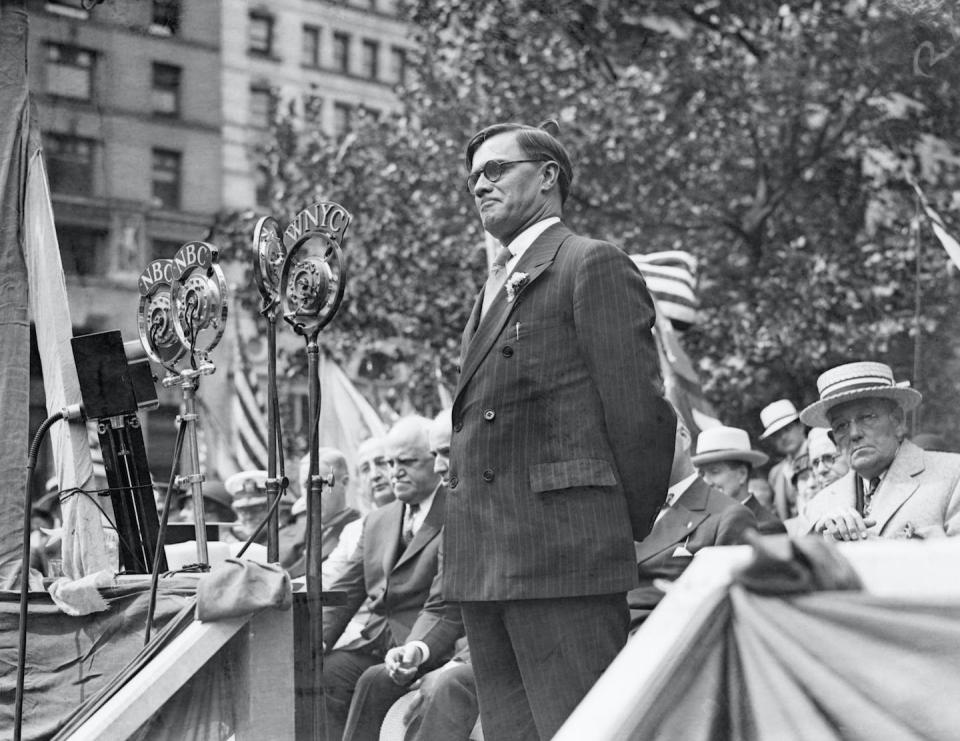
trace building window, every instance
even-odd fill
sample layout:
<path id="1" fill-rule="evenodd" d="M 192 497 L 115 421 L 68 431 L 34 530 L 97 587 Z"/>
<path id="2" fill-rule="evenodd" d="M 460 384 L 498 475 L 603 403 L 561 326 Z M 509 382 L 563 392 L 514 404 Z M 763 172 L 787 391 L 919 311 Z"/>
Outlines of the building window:
<path id="1" fill-rule="evenodd" d="M 317 68 L 320 66 L 320 28 L 315 26 L 304 25 L 302 37 L 302 51 L 301 62 L 304 67 Z"/>
<path id="2" fill-rule="evenodd" d="M 352 109 L 349 104 L 339 102 L 335 102 L 333 108 L 333 131 L 334 135 L 339 137 L 349 132 L 351 127 Z"/>
<path id="3" fill-rule="evenodd" d="M 257 205 L 262 206 L 268 206 L 271 201 L 272 187 L 271 178 L 269 170 L 265 165 L 258 165 L 255 171 L 254 179 L 255 181 L 255 200 Z"/>
<path id="4" fill-rule="evenodd" d="M 57 225 L 56 230 L 64 273 L 68 275 L 85 276 L 103 274 L 103 257 L 106 253 L 108 241 L 107 231 L 71 225 Z"/>
<path id="5" fill-rule="evenodd" d="M 162 149 L 152 149 L 152 195 L 161 207 L 168 209 L 180 209 L 181 174 L 181 164 L 182 156 L 180 152 Z"/>
<path id="6" fill-rule="evenodd" d="M 47 133 L 44 139 L 45 156 L 51 191 L 55 193 L 92 196 L 95 192 L 93 178 L 94 168 L 95 140 L 63 134 Z"/>
<path id="7" fill-rule="evenodd" d="M 335 32 L 333 35 L 333 57 L 335 69 L 343 73 L 350 73 L 350 61 L 349 57 L 350 49 L 350 35 L 342 32 Z"/>
<path id="8" fill-rule="evenodd" d="M 158 259 L 172 259 L 176 253 L 182 246 L 183 242 L 174 240 L 160 239 L 155 238 L 150 241 L 150 261 Z"/>
<path id="9" fill-rule="evenodd" d="M 90 101 L 93 95 L 93 77 L 96 55 L 94 51 L 76 46 L 66 44 L 48 43 L 46 47 L 46 74 L 47 92 L 53 95 Z"/>
<path id="10" fill-rule="evenodd" d="M 169 116 L 178 116 L 180 112 L 180 101 L 181 67 L 160 63 L 152 63 L 152 108 L 154 114 Z"/>
<path id="11" fill-rule="evenodd" d="M 390 52 L 391 66 L 391 79 L 398 84 L 402 85 L 406 84 L 407 56 L 406 50 L 401 47 L 392 47 Z"/>
<path id="12" fill-rule="evenodd" d="M 378 56 L 379 58 L 379 43 L 373 40 L 368 39 L 364 39 L 362 43 L 362 50 L 363 72 L 364 76 L 369 79 L 374 80 L 378 79 L 379 75 Z"/>
<path id="13" fill-rule="evenodd" d="M 250 126 L 258 128 L 267 128 L 271 120 L 272 98 L 271 90 L 267 87 L 259 86 L 252 86 L 250 89 L 250 101 L 248 122 Z"/>
<path id="14" fill-rule="evenodd" d="M 272 56 L 272 49 L 274 18 L 261 12 L 250 12 L 249 17 L 248 54 L 260 56 Z"/>
<path id="15" fill-rule="evenodd" d="M 152 10 L 150 30 L 152 33 L 160 35 L 177 35 L 180 23 L 180 0 L 152 0 Z"/>

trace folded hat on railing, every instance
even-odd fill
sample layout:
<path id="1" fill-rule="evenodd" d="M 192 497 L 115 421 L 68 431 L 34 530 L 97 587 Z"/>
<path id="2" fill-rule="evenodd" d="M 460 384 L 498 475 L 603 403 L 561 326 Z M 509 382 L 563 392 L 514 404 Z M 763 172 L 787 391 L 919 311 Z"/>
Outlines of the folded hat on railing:
<path id="1" fill-rule="evenodd" d="M 288 609 L 292 603 L 292 589 L 289 573 L 277 564 L 265 564 L 242 559 L 228 558 L 198 580 L 196 618 L 204 623 L 249 614 L 267 607 Z"/>

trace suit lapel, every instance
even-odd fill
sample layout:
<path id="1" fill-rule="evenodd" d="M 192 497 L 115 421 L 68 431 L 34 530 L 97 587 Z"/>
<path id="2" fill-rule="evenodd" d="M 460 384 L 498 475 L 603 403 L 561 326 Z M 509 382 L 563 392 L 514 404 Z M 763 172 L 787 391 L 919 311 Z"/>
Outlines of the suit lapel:
<path id="1" fill-rule="evenodd" d="M 477 329 L 480 319 L 484 293 L 484 288 L 482 288 L 476 299 L 471 313 L 463 333 L 461 341 L 461 349 L 459 363 L 462 369 L 464 366 L 467 350 Z"/>
<path id="2" fill-rule="evenodd" d="M 442 485 L 438 485 L 430 510 L 421 526 L 417 531 L 410 543 L 400 556 L 393 568 L 398 568 L 418 554 L 440 531 L 443 523 L 443 518 L 445 491 Z"/>
<path id="3" fill-rule="evenodd" d="M 508 302 L 504 292 L 500 292 L 493 302 L 462 350 L 461 373 L 456 396 L 461 392 L 491 348 L 517 303 L 517 298 L 512 302 Z M 529 277 L 517 296 L 528 289 L 553 262 L 562 243 L 572 232 L 561 222 L 547 228 L 524 253 L 511 273 L 524 272 Z M 474 314 L 478 314 L 483 295 L 482 289 L 464 335 L 466 339 L 474 320 Z"/>
<path id="4" fill-rule="evenodd" d="M 919 487 L 918 475 L 924 471 L 923 453 L 921 449 L 909 441 L 904 441 L 880 486 L 876 493 L 870 515 L 876 522 L 876 529 L 878 533 L 882 532 L 885 525 L 896 512 L 916 491 Z"/>
<path id="5" fill-rule="evenodd" d="M 641 563 L 688 537 L 709 516 L 705 509 L 708 490 L 707 484 L 698 478 L 656 522 L 649 535 L 635 546 L 637 562 Z"/>

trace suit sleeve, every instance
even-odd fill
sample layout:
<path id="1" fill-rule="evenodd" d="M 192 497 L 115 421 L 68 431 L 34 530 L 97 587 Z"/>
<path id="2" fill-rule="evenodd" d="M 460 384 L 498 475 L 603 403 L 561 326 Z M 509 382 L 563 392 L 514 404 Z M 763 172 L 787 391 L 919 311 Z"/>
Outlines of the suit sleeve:
<path id="1" fill-rule="evenodd" d="M 747 530 L 758 528 L 758 523 L 754 513 L 744 506 L 730 507 L 721 514 L 714 545 L 720 546 L 725 545 L 742 545 L 747 543 L 744 535 Z"/>
<path id="2" fill-rule="evenodd" d="M 430 656 L 425 666 L 425 670 L 439 666 L 453 651 L 456 642 L 464 633 L 459 604 L 445 601 L 442 592 L 443 570 L 443 552 L 442 545 L 438 555 L 438 567 L 428 597 L 415 622 L 408 637 L 407 642 L 416 640 L 424 642 L 430 650 Z"/>
<path id="3" fill-rule="evenodd" d="M 329 586 L 324 585 L 326 590 L 344 592 L 346 596 L 346 604 L 327 607 L 323 607 L 323 640 L 328 650 L 334 645 L 366 597 L 366 588 L 364 574 L 364 531 L 353 554 L 338 578 Z"/>
<path id="4" fill-rule="evenodd" d="M 574 318 L 578 340 L 601 400 L 607 433 L 627 500 L 635 541 L 645 537 L 666 496 L 674 448 L 676 419 L 672 408 L 663 397 L 659 359 L 652 333 L 655 312 L 652 300 L 639 271 L 627 255 L 613 245 L 594 242 L 585 252 L 574 283 Z"/>

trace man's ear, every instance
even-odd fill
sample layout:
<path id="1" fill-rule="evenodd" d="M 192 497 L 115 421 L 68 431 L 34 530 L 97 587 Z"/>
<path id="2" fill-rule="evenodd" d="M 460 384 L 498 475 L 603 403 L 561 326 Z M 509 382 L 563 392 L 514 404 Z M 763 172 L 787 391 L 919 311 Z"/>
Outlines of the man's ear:
<path id="1" fill-rule="evenodd" d="M 559 188 L 558 182 L 560 171 L 559 165 L 556 162 L 550 161 L 545 163 L 542 172 L 543 183 L 542 190 L 547 191 L 555 187 Z"/>

